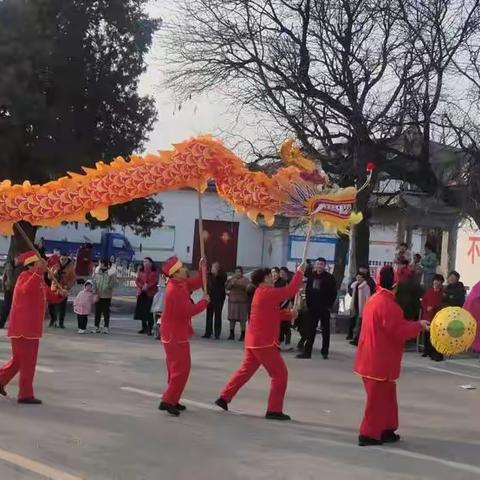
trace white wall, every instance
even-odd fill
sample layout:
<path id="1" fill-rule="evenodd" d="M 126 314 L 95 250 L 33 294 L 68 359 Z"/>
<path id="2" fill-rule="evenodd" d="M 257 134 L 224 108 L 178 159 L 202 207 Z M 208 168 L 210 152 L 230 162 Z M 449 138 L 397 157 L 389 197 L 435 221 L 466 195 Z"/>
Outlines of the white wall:
<path id="1" fill-rule="evenodd" d="M 163 261 L 172 255 L 177 254 L 181 260 L 187 263 L 192 263 L 195 221 L 198 217 L 198 199 L 197 192 L 184 190 L 163 192 L 156 197 L 162 202 L 164 208 L 165 228 L 154 230 L 150 237 L 146 238 L 135 235 L 130 228 L 123 229 L 119 227 L 114 230 L 124 232 L 136 251 L 136 260 L 148 255 L 157 261 Z M 206 193 L 202 197 L 203 216 L 205 220 L 233 221 L 239 223 L 239 232 L 237 258 L 237 263 L 246 267 L 257 266 L 262 264 L 263 230 L 252 222 L 245 216 L 239 216 L 235 214 L 231 207 L 222 200 L 216 194 Z M 88 241 L 94 243 L 99 242 L 101 237 L 101 229 L 91 230 L 86 224 L 61 226 L 55 229 L 39 229 L 37 239 L 44 237 L 51 240 L 65 240 L 77 242 Z M 8 253 L 10 237 L 0 237 L 0 253 Z M 284 255 L 277 250 L 278 239 L 271 237 L 275 244 L 273 248 L 275 255 Z M 281 264 L 278 256 L 274 256 L 275 261 Z"/>
<path id="2" fill-rule="evenodd" d="M 198 195 L 196 191 L 164 191 L 156 197 L 162 202 L 164 208 L 165 226 L 175 226 L 175 244 L 173 250 L 163 251 L 149 250 L 149 246 L 155 248 L 159 243 L 158 239 L 161 232 L 154 231 L 149 239 L 134 237 L 132 243 L 134 247 L 139 247 L 141 242 L 143 247 L 142 254 L 151 256 L 156 260 L 162 261 L 175 253 L 183 262 L 192 263 L 195 221 L 198 217 Z M 261 264 L 262 248 L 262 230 L 244 216 L 237 216 L 230 206 L 213 193 L 205 193 L 202 197 L 202 211 L 204 220 L 234 221 L 239 223 L 239 236 L 238 241 L 237 264 L 244 266 L 256 266 Z M 131 232 L 128 232 L 128 237 L 131 238 Z"/>
<path id="3" fill-rule="evenodd" d="M 466 286 L 473 287 L 480 279 L 480 232 L 477 228 L 472 228 L 467 222 L 459 228 L 458 232 L 456 258 L 455 269 L 461 274 L 461 280 Z"/>

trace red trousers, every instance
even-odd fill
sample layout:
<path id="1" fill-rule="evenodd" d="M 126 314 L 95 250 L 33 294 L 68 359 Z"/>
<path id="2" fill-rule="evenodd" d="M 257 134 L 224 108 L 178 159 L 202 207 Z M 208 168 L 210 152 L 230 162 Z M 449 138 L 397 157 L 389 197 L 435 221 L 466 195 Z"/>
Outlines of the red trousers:
<path id="1" fill-rule="evenodd" d="M 241 365 L 221 391 L 220 396 L 229 403 L 238 391 L 254 374 L 260 366 L 263 366 L 271 378 L 271 384 L 267 411 L 272 412 L 282 412 L 284 399 L 286 391 L 288 378 L 288 371 L 283 359 L 277 346 L 253 349 L 245 348 L 244 358 Z"/>
<path id="2" fill-rule="evenodd" d="M 166 355 L 167 377 L 167 388 L 163 395 L 162 400 L 168 404 L 175 405 L 179 402 L 187 383 L 191 367 L 190 346 L 188 342 L 180 343 L 170 342 L 172 343 L 163 343 Z"/>
<path id="3" fill-rule="evenodd" d="M 12 358 L 0 368 L 0 384 L 4 386 L 8 384 L 18 372 L 20 373 L 19 384 L 18 399 L 30 398 L 34 397 L 33 384 L 37 359 L 39 344 L 39 339 L 11 338 Z"/>
<path id="4" fill-rule="evenodd" d="M 396 383 L 391 381 L 379 381 L 363 377 L 362 378 L 367 396 L 364 417 L 360 427 L 360 435 L 380 440 L 383 432 L 387 430 L 394 431 L 398 429 L 398 410 L 396 388 Z"/>

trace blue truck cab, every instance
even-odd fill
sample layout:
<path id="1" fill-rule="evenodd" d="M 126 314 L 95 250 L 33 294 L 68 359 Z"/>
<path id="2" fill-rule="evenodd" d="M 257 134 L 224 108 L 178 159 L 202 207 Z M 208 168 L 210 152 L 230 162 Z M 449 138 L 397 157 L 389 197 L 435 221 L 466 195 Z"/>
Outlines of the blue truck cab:
<path id="1" fill-rule="evenodd" d="M 134 249 L 124 234 L 112 232 L 103 232 L 101 236 L 101 242 L 92 244 L 93 247 L 92 252 L 93 259 L 96 263 L 101 259 L 114 257 L 117 263 L 124 265 L 129 265 L 134 259 Z M 85 242 L 70 242 L 67 240 L 49 240 L 42 237 L 43 245 L 47 255 L 52 254 L 55 248 L 71 256 L 75 256 L 78 250 Z"/>

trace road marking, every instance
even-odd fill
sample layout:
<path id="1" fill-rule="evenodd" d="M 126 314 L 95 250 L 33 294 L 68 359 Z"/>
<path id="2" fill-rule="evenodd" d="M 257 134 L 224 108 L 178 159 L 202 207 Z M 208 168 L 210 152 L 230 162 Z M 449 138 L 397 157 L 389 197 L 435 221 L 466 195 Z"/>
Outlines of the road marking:
<path id="1" fill-rule="evenodd" d="M 430 370 L 445 373 L 462 377 L 480 380 L 480 376 L 471 375 L 469 374 L 465 374 L 460 372 L 456 372 L 449 370 L 441 368 L 435 367 L 424 367 Z"/>
<path id="2" fill-rule="evenodd" d="M 37 474 L 47 479 L 54 480 L 82 480 L 82 478 L 77 476 L 72 475 L 27 458 L 14 453 L 13 453 L 0 449 L 0 460 L 1 460 Z"/>
<path id="3" fill-rule="evenodd" d="M 121 390 L 126 391 L 132 392 L 133 393 L 137 393 L 146 396 L 155 398 L 159 398 L 160 396 L 160 394 L 132 387 L 121 387 Z"/>
<path id="4" fill-rule="evenodd" d="M 36 371 L 44 373 L 55 373 L 55 370 L 52 369 L 48 367 L 37 365 L 36 367 Z M 4 360 L 0 360 L 0 363 L 5 363 L 8 361 Z"/>
<path id="5" fill-rule="evenodd" d="M 52 369 L 48 367 L 40 366 L 36 366 L 36 370 L 40 372 L 47 373 L 55 373 L 55 370 Z"/>
<path id="6" fill-rule="evenodd" d="M 447 366 L 449 364 L 461 365 L 459 366 L 466 367 L 470 367 L 480 369 L 480 365 L 474 364 L 475 363 L 470 363 L 468 360 L 464 361 L 456 360 L 452 360 L 448 359 L 446 362 Z"/>
<path id="7" fill-rule="evenodd" d="M 447 460 L 429 455 L 419 453 L 408 450 L 398 448 L 394 448 L 390 449 L 383 447 L 373 447 L 374 449 L 383 451 L 384 452 L 391 453 L 408 458 L 427 461 L 440 464 L 451 468 L 468 472 L 473 473 L 480 475 L 480 468 L 474 465 Z"/>
<path id="8" fill-rule="evenodd" d="M 181 401 L 187 405 L 217 412 L 222 412 L 222 409 L 219 407 L 214 405 L 182 398 Z M 121 390 L 139 394 L 145 396 L 158 399 L 162 396 L 158 393 L 148 391 L 126 386 L 128 387 L 121 387 Z M 237 410 L 229 410 L 228 414 L 229 413 L 235 415 L 246 415 L 248 413 Z"/>
<path id="9" fill-rule="evenodd" d="M 419 368 L 432 371 L 450 374 L 453 375 L 462 377 L 475 379 L 480 380 L 480 376 L 477 376 L 464 373 L 460 372 L 457 372 L 450 370 L 442 368 L 424 365 L 419 364 L 406 361 L 407 362 L 403 362 L 404 367 L 415 368 Z"/>
<path id="10" fill-rule="evenodd" d="M 390 448 L 382 447 L 359 447 L 353 443 L 316 437 L 312 437 L 311 440 L 327 445 L 341 447 L 347 447 L 354 449 L 364 448 L 364 452 L 376 451 L 380 451 L 383 453 L 391 454 L 413 459 L 435 463 L 455 469 L 477 474 L 480 475 L 480 468 L 474 465 L 447 460 L 429 455 L 394 447 Z"/>
<path id="11" fill-rule="evenodd" d="M 452 461 L 428 455 L 397 448 L 373 447 L 369 447 L 364 450 L 369 451 L 375 450 L 390 454 L 436 463 L 455 469 L 477 474 L 480 475 L 480 467 L 469 464 Z M 326 445 L 345 447 L 356 449 L 361 448 L 351 442 L 346 442 L 316 437 L 311 439 Z M 128 387 L 121 387 L 121 390 L 139 394 L 145 396 L 159 399 L 159 394 L 154 392 L 149 391 L 127 386 Z M 190 400 L 182 399 L 185 404 L 209 410 L 217 411 L 221 413 L 221 409 L 213 405 Z M 343 431 L 327 427 L 314 427 L 313 430 L 320 430 L 327 433 L 344 433 Z M 246 415 L 245 412 L 231 410 L 227 413 L 235 415 Z M 295 421 L 292 425 L 298 425 L 310 427 L 308 423 L 303 424 Z M 271 426 L 275 424 L 267 424 Z"/>

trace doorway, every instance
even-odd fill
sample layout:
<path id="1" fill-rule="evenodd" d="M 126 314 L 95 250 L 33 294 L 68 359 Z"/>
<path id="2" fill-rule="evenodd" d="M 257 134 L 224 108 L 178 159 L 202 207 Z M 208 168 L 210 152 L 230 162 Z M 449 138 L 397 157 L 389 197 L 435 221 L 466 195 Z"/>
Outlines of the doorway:
<path id="1" fill-rule="evenodd" d="M 235 222 L 211 220 L 203 220 L 203 225 L 205 244 L 205 252 L 209 265 L 217 261 L 220 263 L 224 271 L 229 272 L 233 272 L 237 264 L 238 237 L 239 227 L 239 223 Z M 195 231 L 193 249 L 193 268 L 195 269 L 200 259 L 200 248 L 198 224 L 198 218 L 195 222 Z"/>

